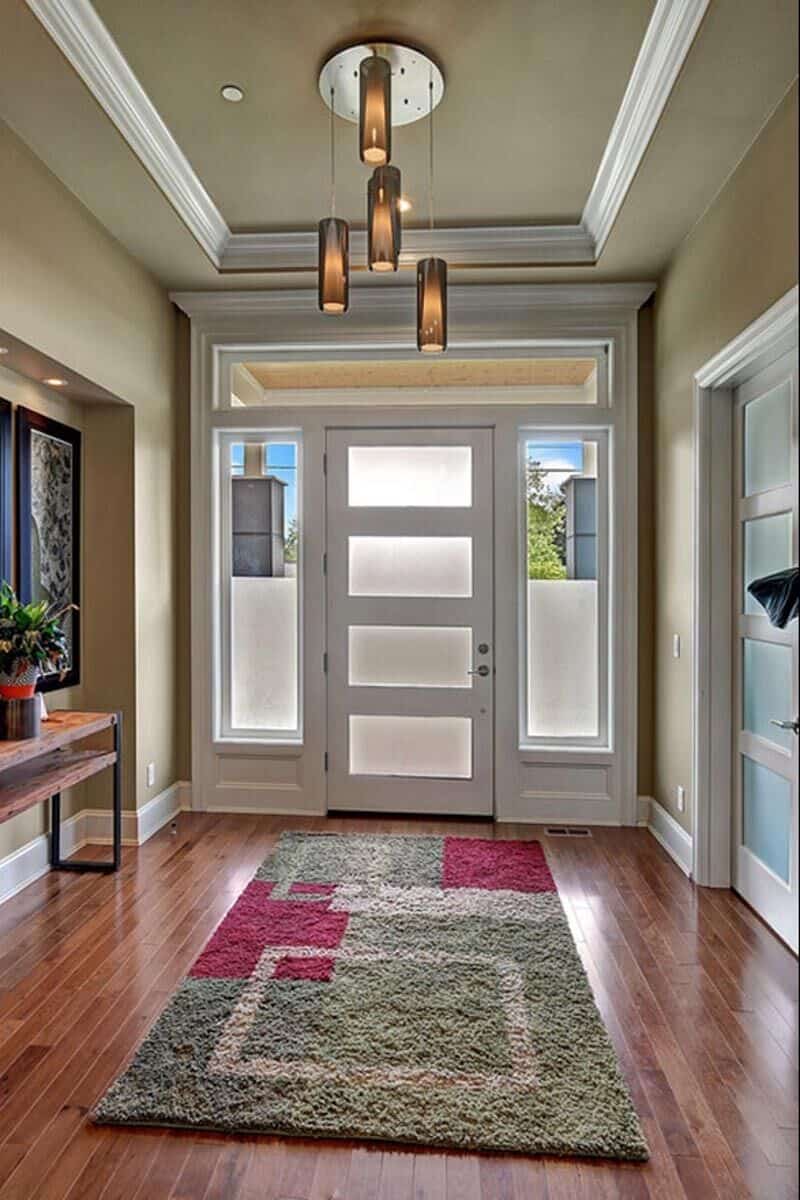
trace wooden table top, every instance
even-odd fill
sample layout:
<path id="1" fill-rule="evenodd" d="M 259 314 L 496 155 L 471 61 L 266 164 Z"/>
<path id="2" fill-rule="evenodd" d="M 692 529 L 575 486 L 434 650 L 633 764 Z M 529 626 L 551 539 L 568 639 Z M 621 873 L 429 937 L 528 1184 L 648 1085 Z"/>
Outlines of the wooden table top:
<path id="1" fill-rule="evenodd" d="M 50 713 L 48 719 L 42 722 L 40 737 L 14 741 L 0 741 L 0 772 L 42 756 L 80 739 L 88 737 L 116 724 L 117 716 L 115 712 L 83 712 L 64 710 L 57 710 Z"/>

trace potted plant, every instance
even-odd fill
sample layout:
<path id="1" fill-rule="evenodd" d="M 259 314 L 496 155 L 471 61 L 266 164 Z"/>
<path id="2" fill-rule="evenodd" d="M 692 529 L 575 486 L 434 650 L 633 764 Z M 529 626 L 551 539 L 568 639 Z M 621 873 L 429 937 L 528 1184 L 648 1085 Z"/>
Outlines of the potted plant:
<path id="1" fill-rule="evenodd" d="M 77 606 L 70 604 L 60 607 L 41 601 L 22 604 L 10 584 L 4 581 L 0 586 L 0 697 L 9 700 L 29 699 L 34 695 L 38 679 L 43 667 L 66 668 L 68 646 L 62 621 L 66 613 Z"/>

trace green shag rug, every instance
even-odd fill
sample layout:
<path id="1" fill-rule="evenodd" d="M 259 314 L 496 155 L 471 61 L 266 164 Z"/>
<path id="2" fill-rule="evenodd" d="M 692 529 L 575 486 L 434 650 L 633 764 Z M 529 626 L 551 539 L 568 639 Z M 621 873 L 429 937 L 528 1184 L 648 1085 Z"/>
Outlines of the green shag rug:
<path id="1" fill-rule="evenodd" d="M 310 1136 L 379 1139 L 432 1146 L 645 1160 L 649 1151 L 571 935 L 540 843 L 496 839 L 287 833 L 218 928 L 126 1070 L 103 1097 L 92 1116 L 99 1122 Z"/>

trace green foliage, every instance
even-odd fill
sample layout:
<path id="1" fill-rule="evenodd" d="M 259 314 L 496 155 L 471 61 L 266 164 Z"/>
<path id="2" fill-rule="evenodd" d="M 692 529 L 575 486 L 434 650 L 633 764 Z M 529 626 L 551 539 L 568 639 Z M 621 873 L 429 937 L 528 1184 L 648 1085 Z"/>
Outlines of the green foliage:
<path id="1" fill-rule="evenodd" d="M 566 522 L 566 507 L 563 491 L 550 489 L 547 484 L 547 474 L 536 461 L 528 460 L 526 467 L 527 529 L 527 562 L 529 579 L 552 580 L 566 578 L 565 552 Z"/>
<path id="2" fill-rule="evenodd" d="M 68 647 L 62 621 L 66 613 L 77 606 L 70 604 L 58 608 L 42 600 L 22 605 L 10 584 L 4 580 L 0 586 L 0 672 L 12 676 L 23 673 L 30 664 L 41 668 L 47 665 L 60 669 L 65 663 Z"/>
<path id="3" fill-rule="evenodd" d="M 559 529 L 563 524 L 563 512 L 547 509 L 542 506 L 528 501 L 527 541 L 528 579 L 553 580 L 566 578 L 566 568 L 559 553 L 557 538 Z"/>
<path id="4" fill-rule="evenodd" d="M 297 519 L 293 518 L 290 522 L 285 540 L 284 549 L 284 557 L 286 562 L 297 563 L 298 541 L 298 528 Z"/>

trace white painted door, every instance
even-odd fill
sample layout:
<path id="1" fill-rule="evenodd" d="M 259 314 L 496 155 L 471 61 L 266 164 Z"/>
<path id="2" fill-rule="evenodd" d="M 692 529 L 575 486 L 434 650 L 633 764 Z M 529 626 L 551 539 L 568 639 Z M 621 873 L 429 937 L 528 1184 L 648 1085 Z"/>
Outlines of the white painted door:
<path id="1" fill-rule="evenodd" d="M 430 429 L 329 430 L 327 434 L 327 789 L 329 810 L 490 815 L 493 810 L 493 492 L 492 431 L 488 429 Z"/>
<path id="2" fill-rule="evenodd" d="M 772 626 L 762 606 L 746 592 L 750 581 L 798 563 L 798 384 L 796 352 L 787 353 L 735 390 L 734 546 L 735 580 L 734 611 L 734 701 L 735 705 L 733 873 L 734 887 L 785 941 L 798 950 L 798 620 L 793 620 L 783 629 Z"/>

